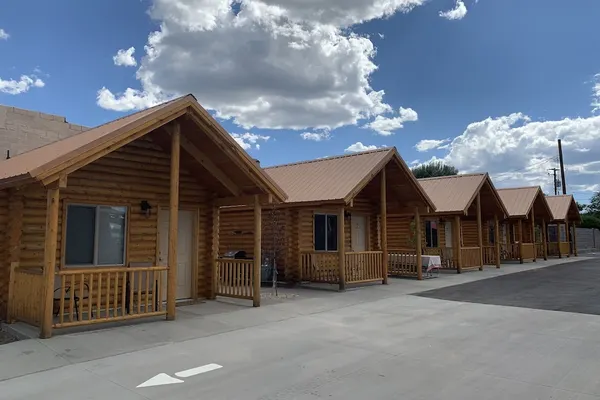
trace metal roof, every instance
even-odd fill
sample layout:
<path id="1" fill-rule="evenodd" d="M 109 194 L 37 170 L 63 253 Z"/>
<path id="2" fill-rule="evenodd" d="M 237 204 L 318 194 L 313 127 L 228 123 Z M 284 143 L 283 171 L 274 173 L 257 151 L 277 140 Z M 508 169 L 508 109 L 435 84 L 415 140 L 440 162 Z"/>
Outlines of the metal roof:
<path id="1" fill-rule="evenodd" d="M 577 205 L 572 195 L 556 195 L 554 196 L 546 196 L 546 200 L 550 208 L 552 215 L 554 221 L 566 221 L 567 219 L 572 222 L 581 222 L 581 217 Z"/>
<path id="2" fill-rule="evenodd" d="M 425 191 L 435 204 L 437 213 L 462 213 L 466 211 L 474 199 L 478 191 L 485 181 L 488 175 L 484 173 L 478 174 L 469 174 L 427 178 L 419 179 L 418 181 Z"/>
<path id="3" fill-rule="evenodd" d="M 347 202 L 378 173 L 391 161 L 395 160 L 405 176 L 421 199 L 430 207 L 434 209 L 433 203 L 422 189 L 408 167 L 399 155 L 396 149 L 392 147 L 340 156 L 331 157 L 265 168 L 265 170 L 276 183 L 285 191 L 288 196 L 286 203 L 341 201 Z"/>
<path id="4" fill-rule="evenodd" d="M 526 218 L 529 216 L 531 209 L 537 199 L 543 206 L 543 211 L 549 216 L 551 216 L 551 212 L 542 190 L 540 186 L 533 186 L 531 187 L 510 188 L 496 189 L 508 213 L 508 217 L 521 217 Z"/>
<path id="5" fill-rule="evenodd" d="M 234 155 L 239 157 L 239 163 L 244 166 L 238 170 L 250 178 L 254 183 L 265 188 L 280 201 L 285 200 L 286 195 L 258 165 L 210 115 L 207 111 L 202 108 L 193 95 L 189 94 L 159 105 L 115 120 L 64 139 L 30 151 L 0 162 L 0 187 L 8 187 L 19 184 L 42 182 L 51 179 L 59 173 L 70 172 L 79 168 L 108 152 L 113 151 L 126 144 L 133 135 L 142 135 L 186 114 L 201 121 L 209 127 L 203 127 L 205 133 L 209 134 L 224 147 L 233 151 L 233 155 L 228 154 L 229 159 Z"/>

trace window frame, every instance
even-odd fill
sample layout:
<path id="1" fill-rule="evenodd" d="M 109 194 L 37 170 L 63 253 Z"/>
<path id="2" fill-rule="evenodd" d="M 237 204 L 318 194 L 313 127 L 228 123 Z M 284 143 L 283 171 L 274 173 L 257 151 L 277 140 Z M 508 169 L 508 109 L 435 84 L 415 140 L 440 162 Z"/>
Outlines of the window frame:
<path id="1" fill-rule="evenodd" d="M 425 219 L 424 223 L 425 239 L 425 248 L 438 248 L 440 244 L 440 231 L 440 227 L 439 229 L 440 224 L 438 220 Z M 429 231 L 431 231 L 430 234 L 432 245 L 433 245 L 434 240 L 438 246 L 428 246 L 427 238 L 428 230 L 427 228 L 429 224 L 429 228 L 430 227 Z M 432 222 L 433 223 L 437 224 L 436 225 L 435 231 L 436 229 L 435 241 L 434 239 L 433 230 L 431 227 Z"/>
<path id="2" fill-rule="evenodd" d="M 336 218 L 336 222 L 335 226 L 336 232 L 336 236 L 339 236 L 338 227 L 339 223 L 338 218 L 339 218 L 338 214 L 334 213 L 324 212 L 313 212 L 313 251 L 323 253 L 334 253 L 339 251 L 339 244 L 336 239 L 336 250 L 329 250 L 327 230 L 327 219 L 331 216 Z M 325 216 L 325 236 L 324 234 L 325 242 L 325 250 L 316 250 L 316 216 Z"/>
<path id="3" fill-rule="evenodd" d="M 66 268 L 78 269 L 83 268 L 89 269 L 98 268 L 123 267 L 127 266 L 129 243 L 130 204 L 116 202 L 112 203 L 108 203 L 79 201 L 70 202 L 64 201 L 61 228 L 61 253 L 59 269 Z M 68 217 L 69 206 L 77 206 L 95 208 L 94 244 L 93 264 L 66 264 L 67 237 Z M 125 209 L 123 263 L 119 264 L 98 264 L 99 223 L 99 213 L 100 207 L 120 207 Z"/>

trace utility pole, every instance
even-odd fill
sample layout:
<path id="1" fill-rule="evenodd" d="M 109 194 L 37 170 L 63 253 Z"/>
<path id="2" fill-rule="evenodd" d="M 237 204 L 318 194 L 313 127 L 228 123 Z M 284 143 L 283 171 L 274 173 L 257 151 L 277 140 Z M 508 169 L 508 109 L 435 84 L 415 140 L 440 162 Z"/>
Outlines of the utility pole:
<path id="1" fill-rule="evenodd" d="M 554 195 L 557 195 L 558 193 L 558 187 L 557 182 L 558 184 L 557 177 L 557 171 L 560 169 L 556 168 L 550 168 L 549 171 L 553 171 L 553 179 L 554 191 Z"/>
<path id="2" fill-rule="evenodd" d="M 562 187 L 562 191 L 565 195 L 567 194 L 566 189 L 565 173 L 564 169 L 563 156 L 561 141 L 561 139 L 558 139 L 558 144 L 559 158 L 561 174 Z"/>

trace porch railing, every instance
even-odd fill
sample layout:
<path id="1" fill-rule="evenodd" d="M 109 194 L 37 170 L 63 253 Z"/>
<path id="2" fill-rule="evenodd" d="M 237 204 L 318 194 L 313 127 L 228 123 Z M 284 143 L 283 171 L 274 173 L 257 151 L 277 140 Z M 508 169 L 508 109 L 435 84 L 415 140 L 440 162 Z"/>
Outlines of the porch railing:
<path id="1" fill-rule="evenodd" d="M 390 276 L 407 277 L 418 277 L 418 272 L 416 262 L 416 250 L 409 248 L 402 248 L 400 249 L 396 249 L 388 250 L 388 273 Z"/>
<path id="2" fill-rule="evenodd" d="M 555 242 L 549 242 L 547 243 L 548 249 L 548 255 L 551 256 L 558 256 L 559 254 L 559 243 Z"/>
<path id="3" fill-rule="evenodd" d="M 383 251 L 366 251 L 364 252 L 351 252 L 345 253 L 345 278 L 347 283 L 363 283 L 383 280 Z"/>
<path id="4" fill-rule="evenodd" d="M 493 245 L 489 246 L 488 244 L 488 246 L 484 246 L 482 250 L 483 252 L 483 259 L 484 265 L 496 265 L 496 247 Z"/>
<path id="5" fill-rule="evenodd" d="M 11 268 L 9 287 L 9 298 L 8 321 L 21 321 L 36 326 L 40 326 L 43 304 L 44 284 L 43 273 L 41 269 L 33 269 L 19 268 L 17 263 L 12 263 Z"/>
<path id="6" fill-rule="evenodd" d="M 217 276 L 216 295 L 226 297 L 245 299 L 253 299 L 253 281 L 254 260 L 240 259 L 227 259 L 223 258 L 216 260 L 217 266 Z"/>
<path id="7" fill-rule="evenodd" d="M 507 244 L 505 243 L 501 245 L 501 259 L 504 260 L 520 260 L 520 250 L 519 243 L 509 243 Z"/>
<path id="8" fill-rule="evenodd" d="M 481 267 L 480 251 L 480 247 L 462 247 L 461 249 L 462 269 L 477 268 Z"/>
<path id="9" fill-rule="evenodd" d="M 562 256 L 566 256 L 570 254 L 570 242 L 560 242 L 560 252 Z"/>
<path id="10" fill-rule="evenodd" d="M 455 270 L 457 267 L 457 260 L 454 254 L 453 248 L 449 247 L 440 247 L 432 248 L 424 247 L 422 252 L 426 255 L 435 255 L 440 256 L 441 264 L 441 269 L 450 269 Z"/>
<path id="11" fill-rule="evenodd" d="M 536 253 L 535 244 L 533 243 L 523 243 L 522 246 L 522 252 L 523 250 L 522 258 L 526 260 L 533 259 L 535 258 L 535 251 Z"/>
<path id="12" fill-rule="evenodd" d="M 537 243 L 535 243 L 535 250 L 536 258 L 543 258 L 544 256 L 543 247 L 543 243 L 539 242 Z"/>
<path id="13" fill-rule="evenodd" d="M 318 283 L 338 283 L 339 279 L 339 255 L 335 252 L 302 252 L 300 256 L 301 280 Z"/>
<path id="14" fill-rule="evenodd" d="M 163 266 L 153 267 L 120 267 L 100 269 L 96 268 L 63 269 L 56 273 L 57 287 L 54 292 L 53 303 L 53 313 L 55 317 L 54 328 L 59 328 L 82 325 L 87 325 L 156 316 L 165 315 L 167 310 L 163 306 L 163 299 L 166 295 L 163 285 L 166 281 L 166 272 L 168 268 Z"/>

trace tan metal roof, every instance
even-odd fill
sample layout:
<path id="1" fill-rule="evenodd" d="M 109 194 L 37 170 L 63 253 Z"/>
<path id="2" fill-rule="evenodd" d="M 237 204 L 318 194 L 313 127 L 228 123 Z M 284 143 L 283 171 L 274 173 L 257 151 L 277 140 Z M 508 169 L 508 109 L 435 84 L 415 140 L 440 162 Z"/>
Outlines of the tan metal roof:
<path id="1" fill-rule="evenodd" d="M 501 210 L 505 216 L 507 212 L 495 189 L 491 179 L 487 173 L 480 173 L 476 174 L 465 174 L 418 179 L 419 183 L 436 206 L 436 213 L 466 213 L 473 202 L 486 183 L 488 184 L 488 201 L 495 201 L 494 207 Z M 486 209 L 486 203 L 482 206 Z"/>
<path id="2" fill-rule="evenodd" d="M 425 191 L 435 204 L 437 213 L 462 213 L 466 211 L 473 201 L 479 190 L 485 181 L 488 175 L 484 173 L 478 174 L 469 174 L 418 179 L 418 181 Z"/>
<path id="3" fill-rule="evenodd" d="M 0 162 L 0 188 L 20 184 L 39 182 L 45 183 L 62 173 L 69 173 L 83 166 L 106 153 L 117 149 L 127 143 L 127 140 L 143 135 L 185 114 L 197 119 L 208 126 L 202 128 L 224 147 L 230 150 L 238 157 L 234 160 L 243 166 L 242 171 L 258 185 L 266 189 L 279 201 L 285 200 L 286 196 L 284 192 L 257 164 L 211 116 L 197 101 L 194 96 L 190 94 L 142 111 L 138 112 L 64 139 Z"/>
<path id="4" fill-rule="evenodd" d="M 408 167 L 398 154 L 397 149 L 393 147 L 339 156 L 326 158 L 265 168 L 265 170 L 278 185 L 285 191 L 288 196 L 286 203 L 338 201 L 348 202 L 369 182 L 391 161 L 395 160 L 418 195 L 430 208 L 434 209 L 434 205 L 426 194 L 421 188 Z"/>
<path id="5" fill-rule="evenodd" d="M 543 208 L 543 212 L 549 216 L 551 216 L 551 212 L 542 190 L 540 186 L 533 186 L 531 187 L 509 188 L 498 189 L 497 191 L 505 206 L 508 212 L 508 217 L 528 217 L 532 207 L 537 200 Z"/>
<path id="6" fill-rule="evenodd" d="M 552 215 L 554 221 L 566 221 L 567 219 L 571 222 L 581 222 L 581 217 L 577 205 L 572 195 L 557 195 L 555 196 L 546 196 L 546 200 L 550 208 Z"/>

